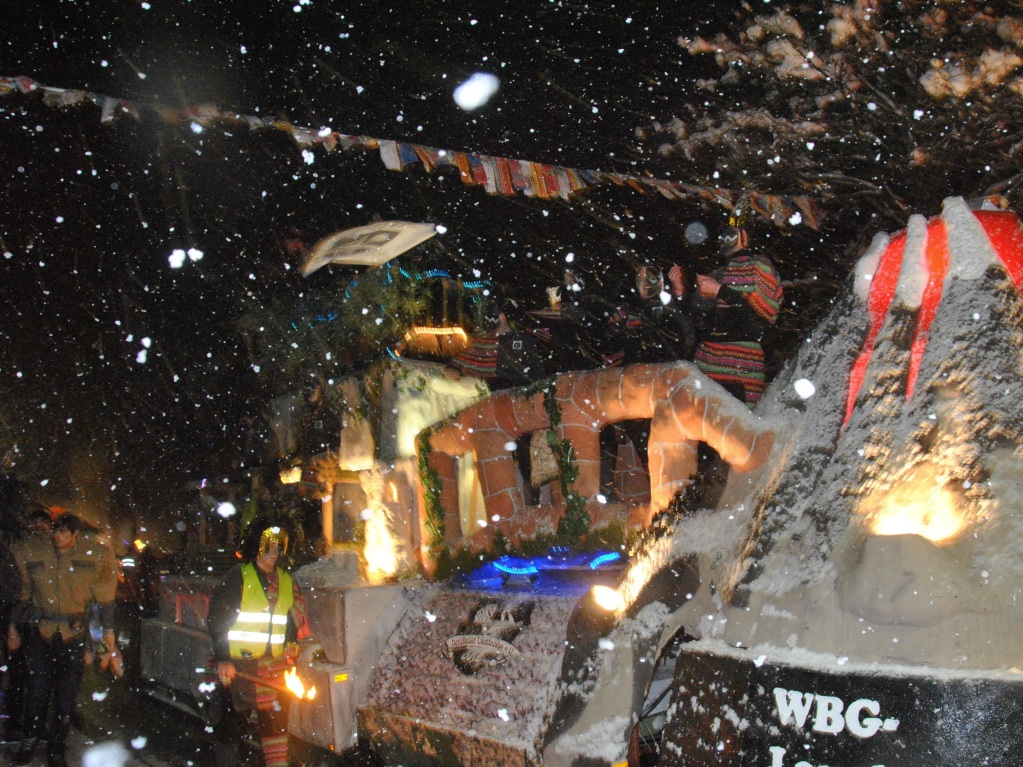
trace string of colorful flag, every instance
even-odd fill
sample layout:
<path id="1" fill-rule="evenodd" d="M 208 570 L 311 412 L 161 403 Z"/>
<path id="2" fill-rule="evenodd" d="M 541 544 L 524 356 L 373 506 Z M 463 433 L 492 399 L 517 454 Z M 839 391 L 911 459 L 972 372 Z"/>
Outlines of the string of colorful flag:
<path id="1" fill-rule="evenodd" d="M 816 206 L 809 197 L 776 195 L 744 190 L 733 190 L 690 184 L 645 176 L 569 167 L 466 151 L 444 149 L 409 142 L 340 133 L 329 128 L 314 129 L 267 117 L 234 113 L 206 104 L 181 108 L 164 105 L 158 102 L 142 103 L 81 90 L 57 88 L 39 83 L 26 76 L 0 77 L 0 96 L 41 93 L 44 105 L 57 108 L 68 108 L 91 104 L 100 108 L 100 121 L 106 124 L 124 116 L 139 120 L 144 109 L 172 124 L 188 124 L 203 129 L 224 123 L 243 124 L 253 131 L 271 129 L 287 132 L 300 149 L 322 148 L 328 152 L 351 150 L 378 151 L 385 168 L 397 172 L 420 166 L 428 173 L 446 165 L 456 169 L 464 185 L 479 187 L 491 195 L 521 195 L 544 199 L 559 198 L 566 201 L 589 188 L 610 183 L 642 193 L 656 192 L 671 200 L 703 199 L 720 205 L 730 211 L 740 202 L 747 202 L 757 214 L 779 226 L 803 224 L 817 230 L 819 218 Z"/>

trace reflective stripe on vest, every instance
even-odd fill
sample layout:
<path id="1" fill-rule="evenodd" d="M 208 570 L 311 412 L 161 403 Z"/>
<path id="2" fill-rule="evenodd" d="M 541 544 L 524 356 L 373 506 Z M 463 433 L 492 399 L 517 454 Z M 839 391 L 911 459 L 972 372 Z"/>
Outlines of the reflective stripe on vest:
<path id="1" fill-rule="evenodd" d="M 242 596 L 239 615 L 228 634 L 230 657 L 235 658 L 259 658 L 267 655 L 268 647 L 272 657 L 280 657 L 283 652 L 288 613 L 295 603 L 291 575 L 277 568 L 279 592 L 274 612 L 270 613 L 270 604 L 253 564 L 249 563 L 241 566 L 243 579 Z"/>

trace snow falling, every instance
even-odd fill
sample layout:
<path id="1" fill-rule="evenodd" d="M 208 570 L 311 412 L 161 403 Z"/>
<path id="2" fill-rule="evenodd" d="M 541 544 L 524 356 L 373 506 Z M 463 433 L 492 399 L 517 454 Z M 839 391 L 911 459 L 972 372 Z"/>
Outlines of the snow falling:
<path id="1" fill-rule="evenodd" d="M 422 8 L 293 0 L 246 14 L 230 3 L 196 0 L 188 3 L 60 4 L 46 13 L 9 12 L 0 75 L 1 196 L 0 448 L 4 478 L 24 488 L 29 504 L 75 509 L 127 553 L 137 537 L 169 550 L 211 528 L 226 540 L 267 488 L 252 488 L 252 474 L 276 461 L 268 485 L 308 491 L 300 450 L 273 427 L 310 410 L 304 426 L 314 436 L 368 416 L 335 388 L 357 371 L 444 348 L 431 331 L 459 327 L 469 336 L 487 333 L 502 309 L 516 331 L 543 329 L 558 304 L 586 320 L 553 326 L 551 345 L 575 366 L 594 369 L 608 362 L 614 326 L 637 305 L 636 267 L 649 266 L 664 277 L 679 264 L 687 290 L 722 267 L 719 238 L 732 216 L 744 219 L 755 249 L 772 257 L 782 278 L 785 304 L 764 338 L 768 380 L 788 376 L 772 407 L 821 414 L 807 437 L 819 448 L 830 409 L 852 410 L 836 377 L 813 368 L 830 339 L 811 335 L 842 300 L 851 274 L 862 297 L 886 275 L 860 259 L 874 235 L 905 228 L 910 215 L 939 216 L 945 198 L 962 196 L 973 210 L 1020 209 L 1017 148 L 1023 141 L 1023 21 L 995 10 L 954 3 L 938 11 L 857 2 L 799 5 L 790 2 L 693 4 L 643 0 L 608 13 L 565 2 L 426 3 Z M 984 471 L 960 477 L 954 468 L 975 459 L 940 400 L 913 424 L 920 452 L 955 445 L 963 454 L 936 473 L 956 477 L 952 501 L 969 499 L 977 528 L 1019 538 L 992 498 L 1019 486 L 1010 458 L 996 450 Z M 198 749 L 167 747 L 160 732 L 187 725 L 148 696 L 133 710 L 162 716 L 104 720 L 83 762 L 122 765 L 161 749 L 176 767 L 207 767 Z M 385 260 L 367 242 L 362 261 L 333 263 L 303 275 L 319 244 L 337 232 L 387 220 L 434 224 L 437 235 Z M 485 712 L 488 725 L 508 733 L 526 732 L 527 698 L 493 694 Z M 1009 289 L 962 302 L 961 323 L 993 332 Z M 337 530 L 368 521 L 400 527 L 394 516 L 339 496 L 334 514 Z M 775 532 L 822 480 L 816 478 L 756 512 Z M 891 448 L 852 425 L 849 459 L 883 464 Z M 983 562 L 978 589 L 1003 589 L 1010 555 L 1000 550 Z M 105 681 L 82 696 L 89 712 L 107 712 L 124 702 Z M 578 743 L 600 753 L 621 720 L 580 730 Z M 809 558 L 792 557 L 792 578 L 844 541 L 823 535 Z M 617 656 L 632 640 L 618 634 L 595 640 L 595 658 Z M 383 510 L 407 502 L 408 486 L 376 487 Z M 433 607 L 422 613 L 426 631 L 464 619 Z M 784 621 L 781 608 L 759 593 L 764 625 Z M 696 517 L 688 523 L 711 541 L 727 534 Z M 883 333 L 869 327 L 829 327 L 831 335 Z M 492 531 L 503 518 L 481 514 L 471 526 Z M 1000 398 L 1016 397 L 1008 371 L 998 382 Z M 677 299 L 667 282 L 654 295 L 667 308 Z M 869 514 L 881 514 L 884 488 L 874 487 Z M 708 626 L 715 600 L 696 595 Z M 205 748 L 208 735 L 198 723 L 190 733 Z M 950 345 L 949 359 L 975 351 Z M 509 440 L 504 460 L 524 450 Z M 755 513 L 750 503 L 727 520 Z"/>

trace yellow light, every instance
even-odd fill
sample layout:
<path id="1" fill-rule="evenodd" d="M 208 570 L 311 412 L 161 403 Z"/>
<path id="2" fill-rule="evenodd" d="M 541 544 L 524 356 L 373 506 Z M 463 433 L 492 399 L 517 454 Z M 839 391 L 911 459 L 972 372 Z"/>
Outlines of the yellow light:
<path id="1" fill-rule="evenodd" d="M 403 339 L 392 351 L 396 357 L 401 357 L 407 345 L 415 340 L 418 336 L 456 336 L 460 339 L 460 343 L 463 347 L 468 344 L 468 336 L 464 330 L 460 327 L 413 326 L 410 330 L 407 331 Z"/>
<path id="2" fill-rule="evenodd" d="M 133 544 L 138 551 L 141 552 L 146 548 L 147 544 L 140 539 L 134 539 Z"/>
<path id="3" fill-rule="evenodd" d="M 869 518 L 870 531 L 875 535 L 890 535 L 917 534 L 936 543 L 950 543 L 960 535 L 967 526 L 967 521 L 958 508 L 955 495 L 946 488 L 937 486 L 932 482 L 917 481 L 908 483 L 889 494 L 877 512 Z"/>
<path id="4" fill-rule="evenodd" d="M 398 568 L 396 549 L 396 543 L 386 522 L 386 515 L 379 509 L 373 509 L 366 519 L 364 555 L 367 563 L 367 576 L 370 582 L 378 583 L 395 574 Z"/>
<path id="5" fill-rule="evenodd" d="M 595 585 L 592 589 L 592 593 L 597 604 L 604 609 L 611 612 L 619 612 L 624 608 L 625 604 L 624 599 L 618 591 L 607 586 L 601 585 Z"/>
<path id="6" fill-rule="evenodd" d="M 411 340 L 418 335 L 454 335 L 458 336 L 464 340 L 467 340 L 467 335 L 464 329 L 460 327 L 444 327 L 422 326 L 414 326 L 405 335 L 406 340 Z"/>
<path id="7" fill-rule="evenodd" d="M 301 481 L 302 474 L 302 470 L 300 466 L 292 466 L 294 467 L 285 468 L 280 470 L 279 479 L 282 484 L 294 484 Z"/>

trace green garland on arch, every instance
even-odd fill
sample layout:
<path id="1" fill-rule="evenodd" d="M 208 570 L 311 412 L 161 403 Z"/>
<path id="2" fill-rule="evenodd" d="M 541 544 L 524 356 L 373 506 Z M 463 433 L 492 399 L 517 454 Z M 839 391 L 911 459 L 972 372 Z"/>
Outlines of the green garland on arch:
<path id="1" fill-rule="evenodd" d="M 439 473 L 429 465 L 429 459 L 432 449 L 429 439 L 444 421 L 422 430 L 417 438 L 418 468 L 419 479 L 423 490 L 426 515 L 426 525 L 429 536 L 429 545 L 431 550 L 439 553 L 444 544 L 445 534 L 444 514 L 441 499 L 441 483 Z"/>
<path id="2" fill-rule="evenodd" d="M 578 475 L 574 449 L 570 441 L 566 439 L 560 439 L 557 430 L 561 420 L 561 407 L 554 393 L 556 389 L 553 383 L 543 389 L 544 399 L 544 408 L 550 421 L 550 426 L 546 433 L 546 439 L 558 461 L 560 484 L 563 496 L 566 500 L 566 512 L 558 522 L 557 537 L 560 543 L 571 546 L 577 546 L 591 530 L 591 518 L 585 508 L 585 498 L 569 488 Z"/>

